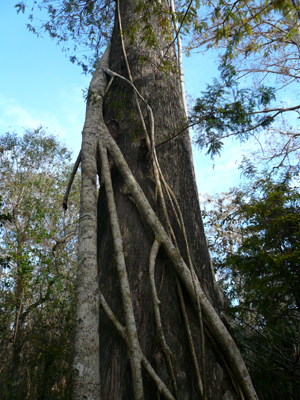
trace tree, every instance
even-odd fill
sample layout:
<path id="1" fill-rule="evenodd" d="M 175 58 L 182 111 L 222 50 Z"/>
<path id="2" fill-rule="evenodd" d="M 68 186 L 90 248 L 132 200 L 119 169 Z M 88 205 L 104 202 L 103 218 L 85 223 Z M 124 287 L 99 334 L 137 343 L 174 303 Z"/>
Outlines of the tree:
<path id="1" fill-rule="evenodd" d="M 275 76 L 277 80 L 285 84 L 297 83 L 299 68 L 297 61 L 299 50 L 299 1 L 260 1 L 256 2 L 248 1 L 236 1 L 238 2 L 213 0 L 207 3 L 206 9 L 200 8 L 198 19 L 194 24 L 193 35 L 188 46 L 189 50 L 196 47 L 209 48 L 215 46 L 226 49 L 223 60 L 234 63 L 240 75 L 260 74 L 260 80 L 265 79 L 268 75 Z"/>
<path id="2" fill-rule="evenodd" d="M 172 3 L 156 1 L 121 1 L 116 3 L 114 24 L 109 46 L 98 64 L 87 93 L 87 109 L 80 155 L 82 175 L 77 283 L 77 301 L 74 370 L 74 399 L 151 399 L 162 394 L 166 399 L 193 398 L 214 399 L 257 398 L 245 365 L 235 344 L 220 317 L 226 302 L 215 281 L 203 228 L 193 166 L 190 138 L 187 131 L 173 140 L 167 141 L 187 123 L 180 85 L 180 75 L 174 47 L 175 38 L 171 26 L 174 7 Z M 77 27 L 89 25 L 91 12 L 101 5 L 110 11 L 111 4 L 106 2 L 82 1 L 52 2 L 44 0 L 52 19 L 46 29 L 64 29 L 61 21 L 67 21 L 65 32 L 74 32 Z M 97 174 L 99 175 L 100 189 L 97 197 Z M 183 10 L 188 11 L 191 5 L 183 5 Z M 100 316 L 97 310 L 100 301 Z"/>
<path id="3" fill-rule="evenodd" d="M 299 113 L 299 104 L 290 96 L 288 105 L 280 94 L 287 86 L 290 92 L 296 92 L 299 78 L 299 5 L 297 1 L 213 1 L 206 2 L 205 7 L 200 7 L 192 25 L 193 33 L 188 38 L 187 50 L 198 48 L 202 50 L 217 48 L 221 59 L 221 79 L 208 86 L 197 101 L 193 110 L 191 123 L 198 127 L 199 133 L 197 141 L 201 146 L 207 146 L 209 153 L 219 151 L 226 137 L 235 136 L 243 140 L 254 137 L 262 148 L 267 150 L 263 157 L 276 162 L 277 166 L 286 161 L 296 166 L 299 159 L 298 151 L 299 147 L 299 130 L 296 123 Z M 277 141 L 276 151 L 270 143 Z M 251 79 L 253 84 L 250 91 L 249 84 Z"/>
<path id="4" fill-rule="evenodd" d="M 62 208 L 62 199 L 70 169 L 71 154 L 64 146 L 60 145 L 56 137 L 41 128 L 26 131 L 23 136 L 8 132 L 0 137 L 0 185 L 3 215 L 9 216 L 3 224 L 0 239 L 1 256 L 4 260 L 1 264 L 0 305 L 0 355 L 1 369 L 0 390 L 1 398 L 11 400 L 23 398 L 38 399 L 69 399 L 71 389 L 72 353 L 73 349 L 72 338 L 75 317 L 74 312 L 77 231 L 78 227 L 79 181 L 75 182 L 70 201 L 70 210 L 68 216 L 64 216 Z"/>
<path id="5" fill-rule="evenodd" d="M 300 234 L 298 171 L 291 172 L 279 171 L 276 177 L 265 173 L 252 173 L 251 178 L 243 188 L 236 188 L 228 195 L 224 194 L 214 203 L 218 205 L 207 212 L 212 228 L 210 232 L 213 239 L 217 272 L 231 300 L 231 318 L 237 340 L 242 350 L 261 399 L 293 399 L 299 397 L 300 383 L 299 364 L 299 232 Z M 224 198 L 231 199 L 225 203 Z M 222 224 L 223 230 L 219 229 Z"/>

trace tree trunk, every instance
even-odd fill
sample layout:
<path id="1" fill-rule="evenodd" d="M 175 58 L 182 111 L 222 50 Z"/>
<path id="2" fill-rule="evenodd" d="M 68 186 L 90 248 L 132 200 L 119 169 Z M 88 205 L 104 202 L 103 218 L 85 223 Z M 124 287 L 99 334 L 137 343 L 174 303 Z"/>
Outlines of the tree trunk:
<path id="1" fill-rule="evenodd" d="M 170 37 L 163 34 L 163 14 L 154 13 L 156 5 L 149 6 L 152 13 L 150 20 L 157 43 L 152 47 L 146 42 L 141 29 L 137 30 L 133 44 L 127 34 L 137 18 L 134 1 L 122 0 L 120 6 L 120 16 L 117 7 L 114 30 L 111 41 L 108 73 L 115 76 L 104 99 L 103 114 L 105 124 L 114 141 L 108 146 L 110 174 L 106 170 L 106 156 L 105 141 L 100 142 L 98 169 L 101 184 L 99 192 L 97 216 L 97 254 L 99 273 L 99 286 L 102 298 L 99 320 L 100 384 L 99 396 L 100 400 L 153 399 L 161 397 L 172 399 L 199 399 L 222 400 L 237 399 L 244 390 L 245 398 L 256 399 L 255 389 L 243 390 L 243 374 L 247 375 L 243 366 L 239 379 L 235 377 L 234 361 L 227 360 L 226 349 L 221 350 L 213 332 L 211 321 L 202 309 L 202 304 L 212 305 L 216 311 L 215 319 L 224 312 L 226 302 L 215 281 L 203 227 L 193 164 L 191 142 L 188 131 L 169 141 L 186 123 L 178 75 L 174 68 L 176 61 L 174 46 L 170 45 Z M 146 212 L 125 177 L 112 149 L 116 143 L 119 147 L 133 175 L 165 229 L 161 236 L 150 227 L 151 211 Z M 159 173 L 147 132 L 151 136 L 151 109 L 153 113 L 157 157 L 162 174 Z M 181 260 L 176 248 L 181 252 L 183 269 L 175 271 L 176 257 Z M 185 278 L 187 265 L 191 268 L 188 277 L 191 283 L 188 288 Z M 109 317 L 103 297 L 114 314 Z M 137 99 L 145 122 L 146 131 L 138 110 Z M 224 339 L 230 349 L 232 338 L 226 333 L 230 339 Z M 166 233 L 171 237 L 170 246 L 165 238 Z M 111 198 L 114 198 L 118 222 L 115 213 Z M 181 213 L 185 229 L 180 228 Z M 135 94 L 131 81 L 139 93 Z M 120 33 L 120 20 L 124 37 Z M 129 295 L 123 287 L 128 285 Z M 143 378 L 139 378 L 140 365 Z M 125 53 L 121 43 L 124 39 Z M 173 196 L 177 199 L 180 211 Z M 129 71 L 126 63 L 128 57 Z"/>

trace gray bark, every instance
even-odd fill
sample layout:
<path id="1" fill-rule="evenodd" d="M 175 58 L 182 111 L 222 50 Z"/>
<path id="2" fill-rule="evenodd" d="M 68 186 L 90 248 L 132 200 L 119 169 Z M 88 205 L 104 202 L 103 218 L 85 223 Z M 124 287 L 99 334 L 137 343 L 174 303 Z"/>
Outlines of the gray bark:
<path id="1" fill-rule="evenodd" d="M 78 263 L 76 297 L 76 325 L 73 369 L 74 373 L 73 396 L 75 400 L 100 400 L 99 346 L 99 290 L 97 277 L 98 273 L 97 267 L 97 167 L 98 122 L 102 111 L 102 102 L 97 91 L 104 91 L 106 85 L 101 88 L 102 81 L 106 83 L 102 78 L 102 67 L 107 64 L 109 48 L 98 66 L 89 88 L 89 98 L 87 104 L 85 125 L 82 134 L 81 165 L 81 174 L 82 178 L 81 191 L 79 235 Z"/>
<path id="2" fill-rule="evenodd" d="M 163 61 L 168 61 L 171 66 L 177 64 L 173 46 L 165 53 L 169 41 L 162 35 L 154 17 L 151 21 L 158 43 L 150 49 L 141 38 L 141 31 L 136 33 L 134 44 L 125 36 L 125 47 L 131 74 L 126 65 L 117 17 L 110 47 L 109 69 L 128 80 L 115 77 L 104 99 L 102 111 L 102 97 L 98 95 L 96 104 L 89 102 L 87 108 L 87 119 L 83 134 L 82 159 L 82 193 L 77 301 L 78 305 L 75 363 L 75 399 L 154 399 L 160 394 L 167 399 L 238 399 L 237 393 L 244 393 L 245 398 L 255 400 L 256 396 L 242 359 L 219 316 L 226 308 L 225 300 L 214 279 L 202 221 L 192 157 L 191 141 L 188 131 L 157 148 L 158 161 L 164 177 L 177 199 L 181 211 L 190 252 L 189 254 L 172 198 L 165 193 L 165 205 L 157 192 L 157 173 L 153 168 L 154 159 L 139 114 L 131 81 L 153 111 L 156 143 L 161 143 L 180 130 L 186 119 L 178 75 L 172 68 L 164 69 Z M 134 2 L 122 0 L 120 12 L 124 33 L 135 21 Z M 90 87 L 91 92 L 104 93 L 102 67 L 105 60 L 98 66 Z M 101 183 L 98 200 L 98 212 L 95 211 L 96 189 L 97 145 L 100 139 L 101 166 L 98 170 Z M 99 339 L 95 328 L 98 324 L 96 274 L 96 244 L 100 293 Z M 147 129 L 151 131 L 151 114 L 142 100 L 140 106 Z M 200 338 L 199 303 L 204 317 L 205 340 Z M 196 274 L 188 268 L 193 263 Z M 142 380 L 139 369 L 143 365 Z M 106 148 L 110 154 L 107 162 Z M 194 367 L 196 357 L 199 366 Z"/>
<path id="3" fill-rule="evenodd" d="M 111 160 L 111 169 L 115 199 L 125 251 L 125 257 L 138 333 L 142 351 L 164 382 L 171 382 L 168 366 L 157 336 L 153 301 L 149 276 L 149 258 L 154 236 L 140 216 L 137 206 L 115 164 Z M 205 238 L 192 159 L 191 141 L 188 134 L 184 134 L 157 149 L 158 159 L 166 180 L 176 195 L 183 215 L 192 257 L 201 286 L 218 313 L 224 309 L 224 300 L 216 286 L 210 264 L 210 260 Z M 134 44 L 129 46 L 125 36 L 127 56 L 135 85 L 151 107 L 155 118 L 156 143 L 161 143 L 179 130 L 185 118 L 185 112 L 181 99 L 180 86 L 177 76 L 170 71 L 167 76 L 156 67 L 160 62 L 159 58 L 166 43 L 162 37 L 158 39 L 158 48 L 149 50 L 137 35 Z M 138 115 L 132 88 L 125 81 L 115 78 L 107 96 L 103 109 L 106 124 L 112 136 L 120 148 L 133 174 L 159 218 L 163 221 L 161 204 L 155 200 L 155 183 L 151 157 L 146 147 L 145 139 Z M 165 251 L 160 249 L 156 260 L 155 279 L 158 293 L 163 330 L 169 347 L 172 351 L 178 390 L 182 399 L 200 399 L 196 375 L 193 368 L 173 267 Z M 102 399 L 130 399 L 134 398 L 127 347 L 104 313 L 100 312 L 101 384 Z M 120 286 L 118 278 L 104 184 L 100 190 L 98 209 L 98 257 L 100 289 L 120 322 L 125 325 Z M 206 338 L 205 360 L 206 364 L 206 377 L 209 399 L 218 400 L 227 392 L 235 396 L 233 387 L 226 370 L 208 338 Z M 109 66 L 111 70 L 129 79 L 121 46 L 120 34 L 116 22 L 112 39 Z M 186 289 L 182 287 L 197 355 L 200 361 L 201 355 L 198 320 L 193 302 Z M 134 4 L 121 1 L 121 15 L 124 32 L 132 21 Z M 143 372 L 145 399 L 157 398 L 157 388 L 149 376 Z M 171 205 L 167 203 L 171 223 L 177 237 L 181 254 L 185 254 L 184 246 Z M 149 129 L 149 121 L 145 105 L 140 104 Z M 174 50 L 170 49 L 168 55 L 174 63 Z M 141 62 L 140 56 L 148 58 L 150 62 Z"/>

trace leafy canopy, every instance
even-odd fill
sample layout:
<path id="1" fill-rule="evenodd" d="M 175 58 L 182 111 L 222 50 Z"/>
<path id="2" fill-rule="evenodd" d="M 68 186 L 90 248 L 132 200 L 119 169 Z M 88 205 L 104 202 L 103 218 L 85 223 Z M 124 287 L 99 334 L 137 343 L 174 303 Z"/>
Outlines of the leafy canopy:
<path id="1" fill-rule="evenodd" d="M 85 73 L 93 71 L 104 47 L 108 44 L 111 36 L 115 15 L 116 2 L 112 0 L 42 0 L 38 1 L 31 1 L 31 6 L 27 6 L 27 2 L 21 1 L 15 5 L 17 12 L 29 12 L 29 22 L 27 26 L 30 31 L 37 35 L 47 34 L 59 44 L 63 46 L 63 50 L 70 54 L 70 60 L 79 64 Z M 150 47 L 156 46 L 156 39 L 151 20 L 155 16 L 161 29 L 161 34 L 170 36 L 172 19 L 178 20 L 182 31 L 192 23 L 195 19 L 199 5 L 199 1 L 178 1 L 179 12 L 172 13 L 169 6 L 165 3 L 158 0 L 137 0 L 135 10 L 136 18 L 132 24 L 128 26 L 125 32 L 131 42 L 134 41 L 138 31 L 141 39 Z M 169 49 L 165 49 L 165 58 Z"/>
<path id="2" fill-rule="evenodd" d="M 300 311 L 300 264 L 300 213 L 299 170 L 283 170 L 271 175 L 267 172 L 258 173 L 248 161 L 245 172 L 249 178 L 243 187 L 232 189 L 230 193 L 220 195 L 215 199 L 210 199 L 210 207 L 204 214 L 206 224 L 209 219 L 208 237 L 213 252 L 214 264 L 218 277 L 230 300 L 229 308 L 233 333 L 247 363 L 260 399 L 267 400 L 294 399 L 300 396 L 300 366 L 299 353 L 300 337 L 299 333 Z"/>
<path id="3" fill-rule="evenodd" d="M 275 89 L 270 87 L 260 86 L 255 90 L 248 88 L 241 88 L 237 76 L 235 68 L 229 64 L 222 64 L 220 67 L 220 80 L 214 79 L 213 85 L 207 85 L 207 90 L 203 92 L 201 97 L 197 99 L 190 116 L 191 125 L 196 126 L 197 131 L 196 142 L 201 148 L 207 148 L 207 153 L 213 156 L 220 153 L 225 138 L 231 136 L 236 136 L 242 141 L 248 139 L 249 135 L 266 128 L 270 126 L 274 120 L 274 116 L 268 115 L 267 111 L 261 114 L 259 110 L 262 107 L 266 108 L 275 98 Z"/>
<path id="4" fill-rule="evenodd" d="M 111 0 L 41 0 L 40 2 L 32 1 L 31 6 L 27 6 L 25 1 L 18 2 L 15 6 L 18 13 L 29 11 L 27 28 L 33 33 L 37 35 L 47 34 L 61 46 L 63 50 L 70 54 L 70 62 L 77 63 L 82 67 L 84 72 L 87 73 L 95 68 L 95 64 L 99 58 L 101 50 L 108 42 L 110 38 L 114 17 L 115 1 Z"/>
<path id="5" fill-rule="evenodd" d="M 74 325 L 74 311 L 77 240 L 77 228 L 79 205 L 79 180 L 75 179 L 70 199 L 68 212 L 65 216 L 61 205 L 71 169 L 71 154 L 67 148 L 59 143 L 56 137 L 41 128 L 29 130 L 22 136 L 8 132 L 0 137 L 0 190 L 2 198 L 1 214 L 8 215 L 0 231 L 0 337 L 0 362 L 2 366 L 0 384 L 0 397 L 19 398 L 68 399 L 70 393 L 72 353 L 72 337 Z"/>

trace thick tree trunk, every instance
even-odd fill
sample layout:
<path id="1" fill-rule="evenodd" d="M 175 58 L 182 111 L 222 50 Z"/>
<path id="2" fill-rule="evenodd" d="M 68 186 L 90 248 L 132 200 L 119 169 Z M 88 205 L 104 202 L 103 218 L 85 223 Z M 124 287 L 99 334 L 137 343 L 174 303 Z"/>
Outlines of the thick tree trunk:
<path id="1" fill-rule="evenodd" d="M 155 238 L 141 217 L 137 207 L 116 167 L 111 161 L 111 168 L 114 193 L 121 230 L 138 336 L 142 351 L 175 397 L 170 371 L 157 332 L 149 274 L 149 255 Z M 224 311 L 224 300 L 215 282 L 212 270 L 202 222 L 192 157 L 191 141 L 188 132 L 183 134 L 157 148 L 158 159 L 165 178 L 178 200 L 182 213 L 193 262 L 201 285 L 208 298 L 218 312 Z M 137 33 L 134 43 L 129 45 L 125 34 L 126 51 L 134 85 L 154 111 L 156 144 L 162 143 L 181 129 L 185 116 L 178 77 L 171 71 L 161 71 L 161 57 L 167 50 L 166 39 L 156 26 L 158 45 L 149 50 Z M 104 109 L 105 122 L 123 154 L 136 179 L 159 217 L 163 221 L 162 205 L 157 196 L 151 156 L 148 150 L 132 87 L 125 81 L 115 78 L 106 98 Z M 172 353 L 176 383 L 180 399 L 201 399 L 192 360 L 173 266 L 162 248 L 158 254 L 155 266 L 155 280 L 160 304 L 160 312 L 165 339 Z M 102 399 L 134 399 L 130 365 L 127 346 L 104 313 L 100 311 L 100 367 Z M 105 185 L 101 185 L 98 207 L 98 257 L 100 289 L 119 321 L 125 325 L 122 299 L 115 258 L 115 254 L 105 191 Z M 234 390 L 227 371 L 209 338 L 205 336 L 205 375 L 201 380 L 206 382 L 208 399 L 214 400 L 235 398 Z M 120 75 L 129 79 L 122 48 L 118 19 L 116 19 L 111 45 L 109 68 Z M 194 305 L 186 290 L 182 287 L 190 327 L 201 374 L 201 358 L 202 354 L 199 321 Z M 124 32 L 134 20 L 134 2 L 121 1 L 120 12 Z M 167 207 L 171 224 L 176 236 L 181 253 L 187 262 L 185 246 L 168 199 Z M 151 378 L 143 371 L 145 400 L 157 398 L 158 390 Z M 173 46 L 168 51 L 165 59 L 174 64 L 175 59 Z M 150 123 L 146 108 L 141 102 L 143 114 L 149 131 Z"/>
<path id="2" fill-rule="evenodd" d="M 106 54 L 100 63 L 91 83 L 81 156 L 82 164 L 82 188 L 77 299 L 77 320 L 74 369 L 74 399 L 129 400 L 153 399 L 160 396 L 169 399 L 192 399 L 233 400 L 239 397 L 253 400 L 257 398 L 242 359 L 219 316 L 225 311 L 225 300 L 215 281 L 203 227 L 193 165 L 191 143 L 188 131 L 169 141 L 186 124 L 186 114 L 180 91 L 180 79 L 175 67 L 177 61 L 170 36 L 162 33 L 169 21 L 157 2 L 149 2 L 150 21 L 141 20 L 136 31 L 135 1 L 122 0 L 117 8 L 115 24 L 111 42 L 109 61 Z M 99 293 L 95 285 L 95 235 L 97 231 L 98 278 L 100 291 L 99 339 L 100 357 L 99 361 L 96 305 Z M 115 78 L 104 96 L 105 79 L 102 70 Z M 99 192 L 97 213 L 95 207 L 97 165 L 101 184 Z M 154 39 L 150 30 L 144 35 L 148 23 L 153 27 Z M 135 31 L 133 43 L 125 33 Z M 96 216 L 98 221 L 97 228 L 94 223 Z"/>

